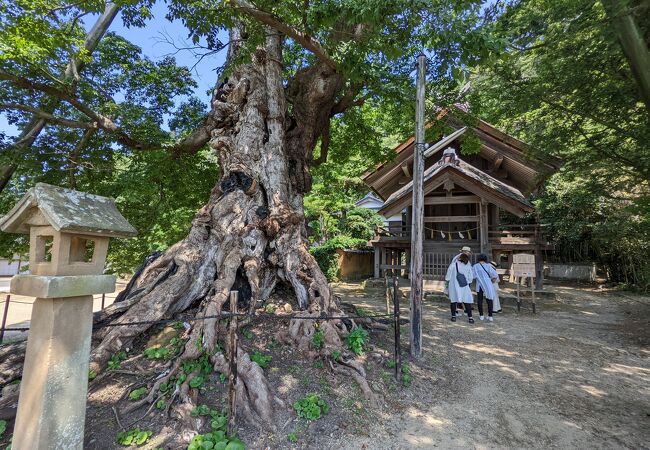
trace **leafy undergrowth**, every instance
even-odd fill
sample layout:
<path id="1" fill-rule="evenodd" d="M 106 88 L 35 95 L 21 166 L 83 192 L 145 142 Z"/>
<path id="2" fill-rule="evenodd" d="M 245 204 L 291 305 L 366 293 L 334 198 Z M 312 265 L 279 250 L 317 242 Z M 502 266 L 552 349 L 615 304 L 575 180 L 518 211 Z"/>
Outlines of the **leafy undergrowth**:
<path id="1" fill-rule="evenodd" d="M 111 406 L 119 410 L 133 401 L 128 398 L 147 396 L 155 379 L 181 346 L 185 345 L 180 326 L 177 335 L 161 329 L 156 331 L 167 339 L 154 345 L 148 337 L 141 337 L 129 352 L 114 359 L 121 370 L 91 382 L 87 420 L 85 448 L 125 449 L 117 442 L 118 433 L 128 433 L 137 428 L 129 446 L 146 449 L 207 449 L 238 450 L 244 448 L 327 448 L 327 441 L 343 433 L 365 436 L 370 424 L 377 420 L 377 412 L 369 408 L 360 389 L 353 379 L 334 374 L 330 366 L 339 361 L 356 358 L 364 363 L 370 385 L 374 391 L 381 394 L 385 402 L 397 401 L 409 389 L 406 385 L 418 382 L 408 365 L 404 365 L 401 384 L 394 380 L 392 328 L 387 331 L 373 331 L 358 327 L 343 342 L 343 348 L 327 358 L 311 359 L 294 348 L 280 343 L 276 338 L 276 332 L 288 325 L 288 321 L 257 319 L 240 330 L 240 343 L 254 361 L 262 367 L 272 389 L 285 404 L 284 408 L 276 406 L 274 417 L 277 433 L 261 432 L 238 416 L 236 436 L 227 436 L 227 380 L 224 374 L 214 372 L 205 353 L 198 359 L 184 362 L 177 378 L 161 385 L 155 402 L 147 416 L 130 425 L 146 413 L 148 405 L 119 418 L 128 430 L 120 430 Z M 191 416 L 203 418 L 204 426 L 194 437 L 183 436 L 185 429 L 174 416 L 171 403 L 176 384 L 187 379 L 199 405 L 191 412 Z M 281 317 L 286 296 L 265 307 Z M 312 342 L 314 349 L 322 348 L 321 336 L 317 333 Z M 129 375 L 130 371 L 141 373 L 136 377 Z M 137 443 L 144 438 L 144 433 L 148 434 L 143 444 Z"/>

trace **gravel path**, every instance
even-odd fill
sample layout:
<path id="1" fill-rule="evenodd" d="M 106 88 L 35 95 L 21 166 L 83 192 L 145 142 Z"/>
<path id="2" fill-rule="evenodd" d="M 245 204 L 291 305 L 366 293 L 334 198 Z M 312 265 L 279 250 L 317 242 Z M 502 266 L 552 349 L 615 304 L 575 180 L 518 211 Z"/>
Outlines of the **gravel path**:
<path id="1" fill-rule="evenodd" d="M 402 398 L 384 408 L 363 436 L 345 436 L 331 448 L 359 449 L 490 448 L 650 448 L 650 298 L 630 294 L 556 286 L 557 300 L 544 303 L 537 315 L 508 308 L 491 323 L 477 321 L 473 326 L 464 319 L 454 323 L 449 321 L 447 303 L 427 301 L 425 308 L 423 361 L 413 367 L 414 385 L 402 391 Z M 381 307 L 356 285 L 341 284 L 335 289 L 348 300 L 372 309 Z"/>

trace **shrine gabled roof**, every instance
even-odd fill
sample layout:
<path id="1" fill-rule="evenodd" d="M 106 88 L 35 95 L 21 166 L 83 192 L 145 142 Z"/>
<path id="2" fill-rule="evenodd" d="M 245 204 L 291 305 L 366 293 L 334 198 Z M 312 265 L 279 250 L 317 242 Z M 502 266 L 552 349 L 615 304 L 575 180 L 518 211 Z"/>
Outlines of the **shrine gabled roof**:
<path id="1" fill-rule="evenodd" d="M 117 237 L 137 236 L 137 230 L 132 226 L 128 222 L 117 209 L 114 199 L 59 187 L 43 183 L 36 183 L 23 197 L 5 216 L 0 219 L 0 229 L 5 232 L 16 233 L 29 233 L 30 221 L 34 216 L 40 214 L 48 224 L 58 231 L 81 234 Z"/>
<path id="2" fill-rule="evenodd" d="M 535 209 L 529 200 L 516 188 L 501 181 L 460 159 L 449 162 L 439 161 L 427 169 L 423 175 L 423 184 L 425 188 L 425 193 L 434 189 L 441 184 L 448 178 L 462 186 L 466 189 L 481 197 L 489 197 L 490 201 L 517 215 L 522 215 Z M 379 213 L 383 215 L 389 215 L 394 213 L 396 208 L 401 210 L 403 203 L 411 198 L 413 183 L 412 181 L 396 191 L 387 199 Z"/>
<path id="3" fill-rule="evenodd" d="M 438 115 L 436 120 L 442 120 L 451 130 L 447 136 L 440 136 L 438 141 L 429 144 L 427 159 L 440 148 L 444 148 L 450 145 L 456 147 L 469 134 L 476 136 L 481 144 L 480 157 L 493 164 L 498 160 L 502 170 L 508 173 L 509 182 L 526 194 L 533 192 L 545 178 L 559 168 L 563 162 L 554 158 L 547 157 L 542 160 L 532 156 L 528 150 L 528 146 L 523 142 L 502 132 L 483 120 L 472 126 L 467 126 L 455 118 L 452 111 L 444 109 Z M 378 166 L 362 176 L 363 181 L 382 198 L 386 199 L 392 195 L 405 180 L 412 177 L 411 170 L 413 162 L 413 153 L 414 145 L 412 137 L 394 149 L 395 158 Z"/>

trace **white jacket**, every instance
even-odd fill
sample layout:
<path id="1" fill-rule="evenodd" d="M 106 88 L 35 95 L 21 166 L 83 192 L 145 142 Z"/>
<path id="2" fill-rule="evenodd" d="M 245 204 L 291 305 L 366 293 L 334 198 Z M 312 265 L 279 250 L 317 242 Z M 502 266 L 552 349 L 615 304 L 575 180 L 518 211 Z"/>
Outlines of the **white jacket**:
<path id="1" fill-rule="evenodd" d="M 465 264 L 458 260 L 451 262 L 448 268 L 445 280 L 449 282 L 449 288 L 448 286 L 450 302 L 473 303 L 473 297 L 470 285 L 474 279 L 472 267 L 470 263 Z M 468 283 L 465 287 L 460 287 L 456 278 L 457 271 L 456 267 L 458 267 L 458 272 L 464 275 Z"/>

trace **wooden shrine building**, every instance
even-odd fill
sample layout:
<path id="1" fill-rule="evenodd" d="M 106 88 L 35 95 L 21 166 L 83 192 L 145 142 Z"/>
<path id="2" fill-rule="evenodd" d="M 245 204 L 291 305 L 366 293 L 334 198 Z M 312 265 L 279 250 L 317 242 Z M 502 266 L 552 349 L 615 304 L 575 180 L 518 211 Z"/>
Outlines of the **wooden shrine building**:
<path id="1" fill-rule="evenodd" d="M 501 262 L 506 271 L 510 266 L 513 253 L 534 253 L 541 282 L 542 251 L 549 247 L 536 224 L 502 226 L 502 217 L 511 224 L 535 209 L 528 198 L 548 175 L 559 168 L 559 160 L 543 161 L 532 159 L 524 154 L 525 144 L 482 121 L 475 127 L 465 126 L 449 114 L 439 116 L 452 131 L 427 144 L 425 152 L 425 168 L 423 176 L 424 204 L 424 239 L 423 270 L 425 279 L 443 279 L 450 261 L 463 246 L 469 246 L 475 255 L 485 253 L 494 260 Z M 396 156 L 393 161 L 383 164 L 364 176 L 364 181 L 385 202 L 378 213 L 390 219 L 386 227 L 379 229 L 371 243 L 375 251 L 375 277 L 381 277 L 387 272 L 407 274 L 411 241 L 412 178 L 414 147 L 412 138 L 395 148 Z M 460 154 L 460 143 L 470 132 L 480 140 L 480 153 L 469 156 Z M 401 215 L 401 220 L 393 220 Z"/>

